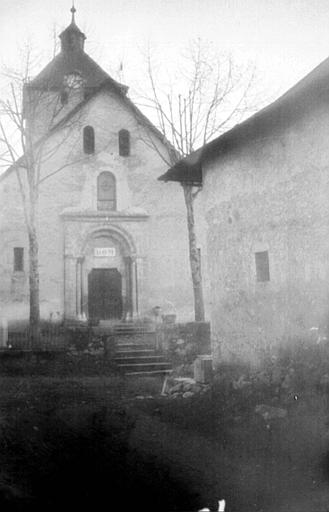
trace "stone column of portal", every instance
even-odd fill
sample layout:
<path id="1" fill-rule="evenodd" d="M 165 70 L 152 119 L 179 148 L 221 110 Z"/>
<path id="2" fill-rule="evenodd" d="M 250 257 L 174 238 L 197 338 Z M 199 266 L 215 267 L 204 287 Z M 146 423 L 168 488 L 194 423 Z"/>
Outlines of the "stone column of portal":
<path id="1" fill-rule="evenodd" d="M 77 258 L 71 255 L 64 255 L 64 319 L 75 319 L 77 311 L 76 283 L 77 262 Z"/>
<path id="2" fill-rule="evenodd" d="M 148 287 L 147 283 L 146 260 L 145 256 L 139 256 L 135 258 L 135 266 L 137 287 L 138 313 L 139 316 L 144 315 L 147 309 L 148 299 L 147 293 Z"/>
<path id="3" fill-rule="evenodd" d="M 81 316 L 83 320 L 86 320 L 88 315 L 88 285 L 86 279 L 89 277 L 85 275 L 85 270 L 84 266 L 85 262 L 85 257 L 81 257 L 80 274 L 81 306 Z"/>
<path id="4" fill-rule="evenodd" d="M 126 256 L 125 258 L 124 256 L 125 270 L 125 293 L 124 314 L 124 320 L 128 320 L 132 318 L 132 260 L 130 256 Z"/>
<path id="5" fill-rule="evenodd" d="M 132 315 L 133 319 L 134 319 L 138 318 L 139 314 L 138 288 L 138 283 L 137 262 L 137 258 L 132 256 L 131 261 L 131 272 L 132 294 Z"/>

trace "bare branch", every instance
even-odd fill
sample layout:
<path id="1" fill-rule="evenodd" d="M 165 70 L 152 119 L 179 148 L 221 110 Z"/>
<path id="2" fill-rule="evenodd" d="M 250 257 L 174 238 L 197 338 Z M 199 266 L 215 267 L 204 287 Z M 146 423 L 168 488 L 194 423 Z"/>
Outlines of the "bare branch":
<path id="1" fill-rule="evenodd" d="M 2 122 L 0 120 L 0 128 L 2 135 L 2 139 L 1 139 L 5 144 L 9 153 L 13 164 L 15 163 L 16 159 L 15 153 L 13 148 L 8 139 L 7 135 L 3 126 Z"/>
<path id="2" fill-rule="evenodd" d="M 169 167 L 175 163 L 173 159 L 171 158 L 172 152 L 169 151 L 165 153 L 160 151 L 159 147 L 150 133 L 146 134 L 144 129 L 140 128 L 139 132 L 140 136 L 140 138 L 144 144 L 150 148 L 154 151 L 155 151 L 165 164 Z"/>
<path id="3" fill-rule="evenodd" d="M 202 190 L 202 186 L 198 186 L 200 187 L 195 187 L 195 190 L 192 191 L 192 197 L 194 201 L 198 195 L 201 191 Z"/>
<path id="4" fill-rule="evenodd" d="M 163 93 L 164 86 L 159 84 L 159 80 L 155 76 L 150 52 L 147 57 L 147 71 L 150 84 L 150 90 L 149 94 L 142 93 L 142 107 L 154 110 L 157 117 L 159 129 L 170 141 L 182 155 L 187 155 L 197 147 L 207 142 L 226 128 L 230 128 L 234 122 L 238 122 L 252 111 L 250 97 L 250 92 L 254 83 L 255 75 L 251 73 L 247 66 L 238 66 L 234 61 L 231 55 L 215 55 L 210 46 L 199 39 L 191 43 L 189 50 L 184 57 L 183 63 L 175 76 L 175 83 Z"/>

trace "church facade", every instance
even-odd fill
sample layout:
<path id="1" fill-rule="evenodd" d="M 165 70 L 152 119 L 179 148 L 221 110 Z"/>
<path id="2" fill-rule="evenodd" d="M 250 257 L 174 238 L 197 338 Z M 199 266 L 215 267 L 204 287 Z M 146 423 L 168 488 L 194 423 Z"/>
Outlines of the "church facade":
<path id="1" fill-rule="evenodd" d="M 193 310 L 187 246 L 187 231 L 182 192 L 173 184 L 169 189 L 157 180 L 167 167 L 168 154 L 172 149 L 161 134 L 131 101 L 127 95 L 127 87 L 114 80 L 92 60 L 84 50 L 85 36 L 76 25 L 73 11 L 72 22 L 61 34 L 61 51 L 24 89 L 23 105 L 28 131 L 40 157 L 39 194 L 37 223 L 39 246 L 40 297 L 41 314 L 43 318 L 86 319 L 94 321 L 101 319 L 117 320 L 148 316 L 157 305 L 164 312 L 175 312 L 180 319 L 192 318 Z M 12 320 L 28 317 L 28 243 L 17 176 L 18 169 L 11 167 L 0 178 L 0 282 L 0 306 L 6 316 Z"/>

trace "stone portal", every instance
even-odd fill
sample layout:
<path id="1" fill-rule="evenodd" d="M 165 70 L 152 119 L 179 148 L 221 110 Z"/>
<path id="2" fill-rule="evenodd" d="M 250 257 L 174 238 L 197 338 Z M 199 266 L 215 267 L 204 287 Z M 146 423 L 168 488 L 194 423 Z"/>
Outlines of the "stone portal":
<path id="1" fill-rule="evenodd" d="M 116 230 L 104 229 L 92 232 L 86 240 L 78 257 L 66 256 L 65 278 L 66 286 L 65 301 L 66 305 L 66 318 L 86 318 L 93 320 L 111 319 L 115 320 L 128 319 L 138 316 L 138 295 L 137 262 L 136 254 L 132 241 Z"/>

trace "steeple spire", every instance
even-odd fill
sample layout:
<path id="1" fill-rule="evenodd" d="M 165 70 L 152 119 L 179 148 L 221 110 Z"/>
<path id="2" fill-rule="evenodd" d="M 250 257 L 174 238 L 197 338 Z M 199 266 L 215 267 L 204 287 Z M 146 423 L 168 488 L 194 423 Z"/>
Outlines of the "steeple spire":
<path id="1" fill-rule="evenodd" d="M 70 10 L 72 14 L 72 18 L 71 22 L 72 24 L 74 23 L 75 25 L 75 15 L 76 9 L 74 5 L 74 1 L 72 1 L 72 6 Z"/>
<path id="2" fill-rule="evenodd" d="M 70 10 L 72 14 L 71 24 L 60 34 L 61 44 L 61 48 L 63 52 L 79 50 L 83 52 L 84 46 L 84 41 L 86 38 L 85 34 L 80 31 L 75 22 L 75 17 L 76 9 L 74 5 L 74 1 L 72 1 L 72 6 Z"/>

